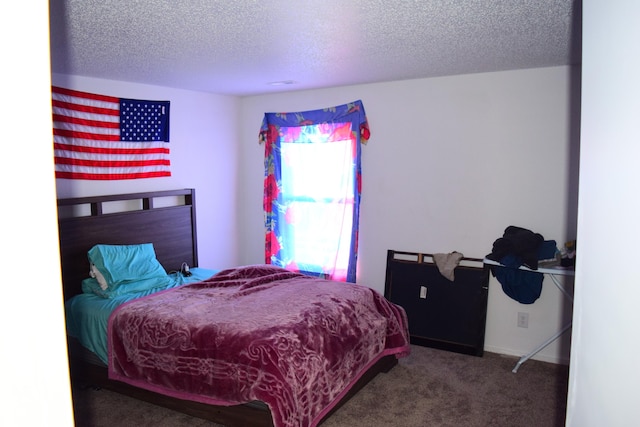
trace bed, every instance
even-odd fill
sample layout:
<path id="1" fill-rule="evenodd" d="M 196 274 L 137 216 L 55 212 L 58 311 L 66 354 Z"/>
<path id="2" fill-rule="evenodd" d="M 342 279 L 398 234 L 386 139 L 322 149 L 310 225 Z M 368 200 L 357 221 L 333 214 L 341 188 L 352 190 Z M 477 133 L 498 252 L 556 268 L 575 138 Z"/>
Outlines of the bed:
<path id="1" fill-rule="evenodd" d="M 380 372 L 387 372 L 410 352 L 406 312 L 366 286 L 333 282 L 265 265 L 240 266 L 217 271 L 198 265 L 195 205 L 195 189 L 165 191 L 64 199 L 58 199 L 61 264 L 69 340 L 70 369 L 73 383 L 107 388 L 137 398 L 228 426 L 314 426 L 321 423 Z M 92 282 L 96 247 L 102 250 L 129 248 L 151 252 L 168 277 L 167 285 L 117 293 L 124 287 L 114 288 L 114 295 L 97 295 L 87 283 L 97 283 L 101 272 Z M 79 301 L 92 298 L 94 304 L 106 304 L 106 313 L 97 324 L 104 334 L 96 345 L 88 344 L 76 326 L 88 323 L 69 308 Z M 88 304 L 83 310 L 95 317 L 99 310 Z"/>

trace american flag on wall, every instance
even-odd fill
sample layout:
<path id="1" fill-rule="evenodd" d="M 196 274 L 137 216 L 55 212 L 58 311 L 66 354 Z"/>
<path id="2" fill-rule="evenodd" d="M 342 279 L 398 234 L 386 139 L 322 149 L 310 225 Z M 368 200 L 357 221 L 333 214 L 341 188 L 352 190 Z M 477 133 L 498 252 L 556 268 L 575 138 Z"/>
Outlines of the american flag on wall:
<path id="1" fill-rule="evenodd" d="M 169 101 L 146 101 L 120 98 L 89 93 L 52 86 L 53 127 L 55 172 L 56 178 L 96 180 L 112 180 L 163 177 L 171 176 L 169 153 Z"/>

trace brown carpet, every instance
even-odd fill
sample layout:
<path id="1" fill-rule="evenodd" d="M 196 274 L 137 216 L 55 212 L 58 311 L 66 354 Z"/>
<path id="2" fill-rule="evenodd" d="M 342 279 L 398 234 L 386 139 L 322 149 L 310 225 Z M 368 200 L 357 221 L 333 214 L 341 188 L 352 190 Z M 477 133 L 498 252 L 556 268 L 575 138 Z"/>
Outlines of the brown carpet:
<path id="1" fill-rule="evenodd" d="M 430 426 L 454 426 L 481 427 L 494 426 L 517 427 L 522 426 L 545 427 L 564 426 L 568 375 L 568 367 L 531 360 L 523 364 L 515 375 L 511 372 L 518 358 L 487 353 L 482 358 L 417 346 L 412 346 L 412 353 L 388 373 L 379 375 L 348 402 L 323 423 L 321 427 L 361 427 L 384 426 L 419 427 Z M 219 426 L 213 423 L 188 416 L 102 389 L 89 389 L 73 389 L 76 425 L 80 427 L 112 427 L 127 426 L 146 427 Z"/>

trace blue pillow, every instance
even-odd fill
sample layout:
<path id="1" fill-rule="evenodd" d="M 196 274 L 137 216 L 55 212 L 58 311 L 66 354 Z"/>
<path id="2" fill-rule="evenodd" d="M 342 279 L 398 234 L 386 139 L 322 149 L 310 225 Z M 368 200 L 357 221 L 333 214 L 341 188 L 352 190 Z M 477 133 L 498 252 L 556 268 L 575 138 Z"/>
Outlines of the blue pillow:
<path id="1" fill-rule="evenodd" d="M 156 258 L 155 251 L 152 243 L 132 245 L 109 245 L 97 244 L 88 251 L 88 256 L 91 266 L 92 274 L 99 282 L 103 291 L 112 291 L 122 284 L 128 282 L 167 276 L 166 272 Z"/>

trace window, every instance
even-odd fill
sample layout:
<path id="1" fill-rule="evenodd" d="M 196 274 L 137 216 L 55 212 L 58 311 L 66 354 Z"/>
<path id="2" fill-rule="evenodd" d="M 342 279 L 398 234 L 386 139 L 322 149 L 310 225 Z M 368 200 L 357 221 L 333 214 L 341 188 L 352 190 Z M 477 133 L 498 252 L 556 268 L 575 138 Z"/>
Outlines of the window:
<path id="1" fill-rule="evenodd" d="M 368 142 L 369 130 L 361 100 L 356 102 L 322 110 L 293 113 L 269 113 L 265 115 L 260 134 L 260 141 L 265 143 L 265 165 L 264 202 L 266 235 L 265 242 L 265 262 L 292 270 L 335 280 L 355 282 L 356 274 L 358 225 L 361 182 L 361 156 L 360 144 Z"/>

